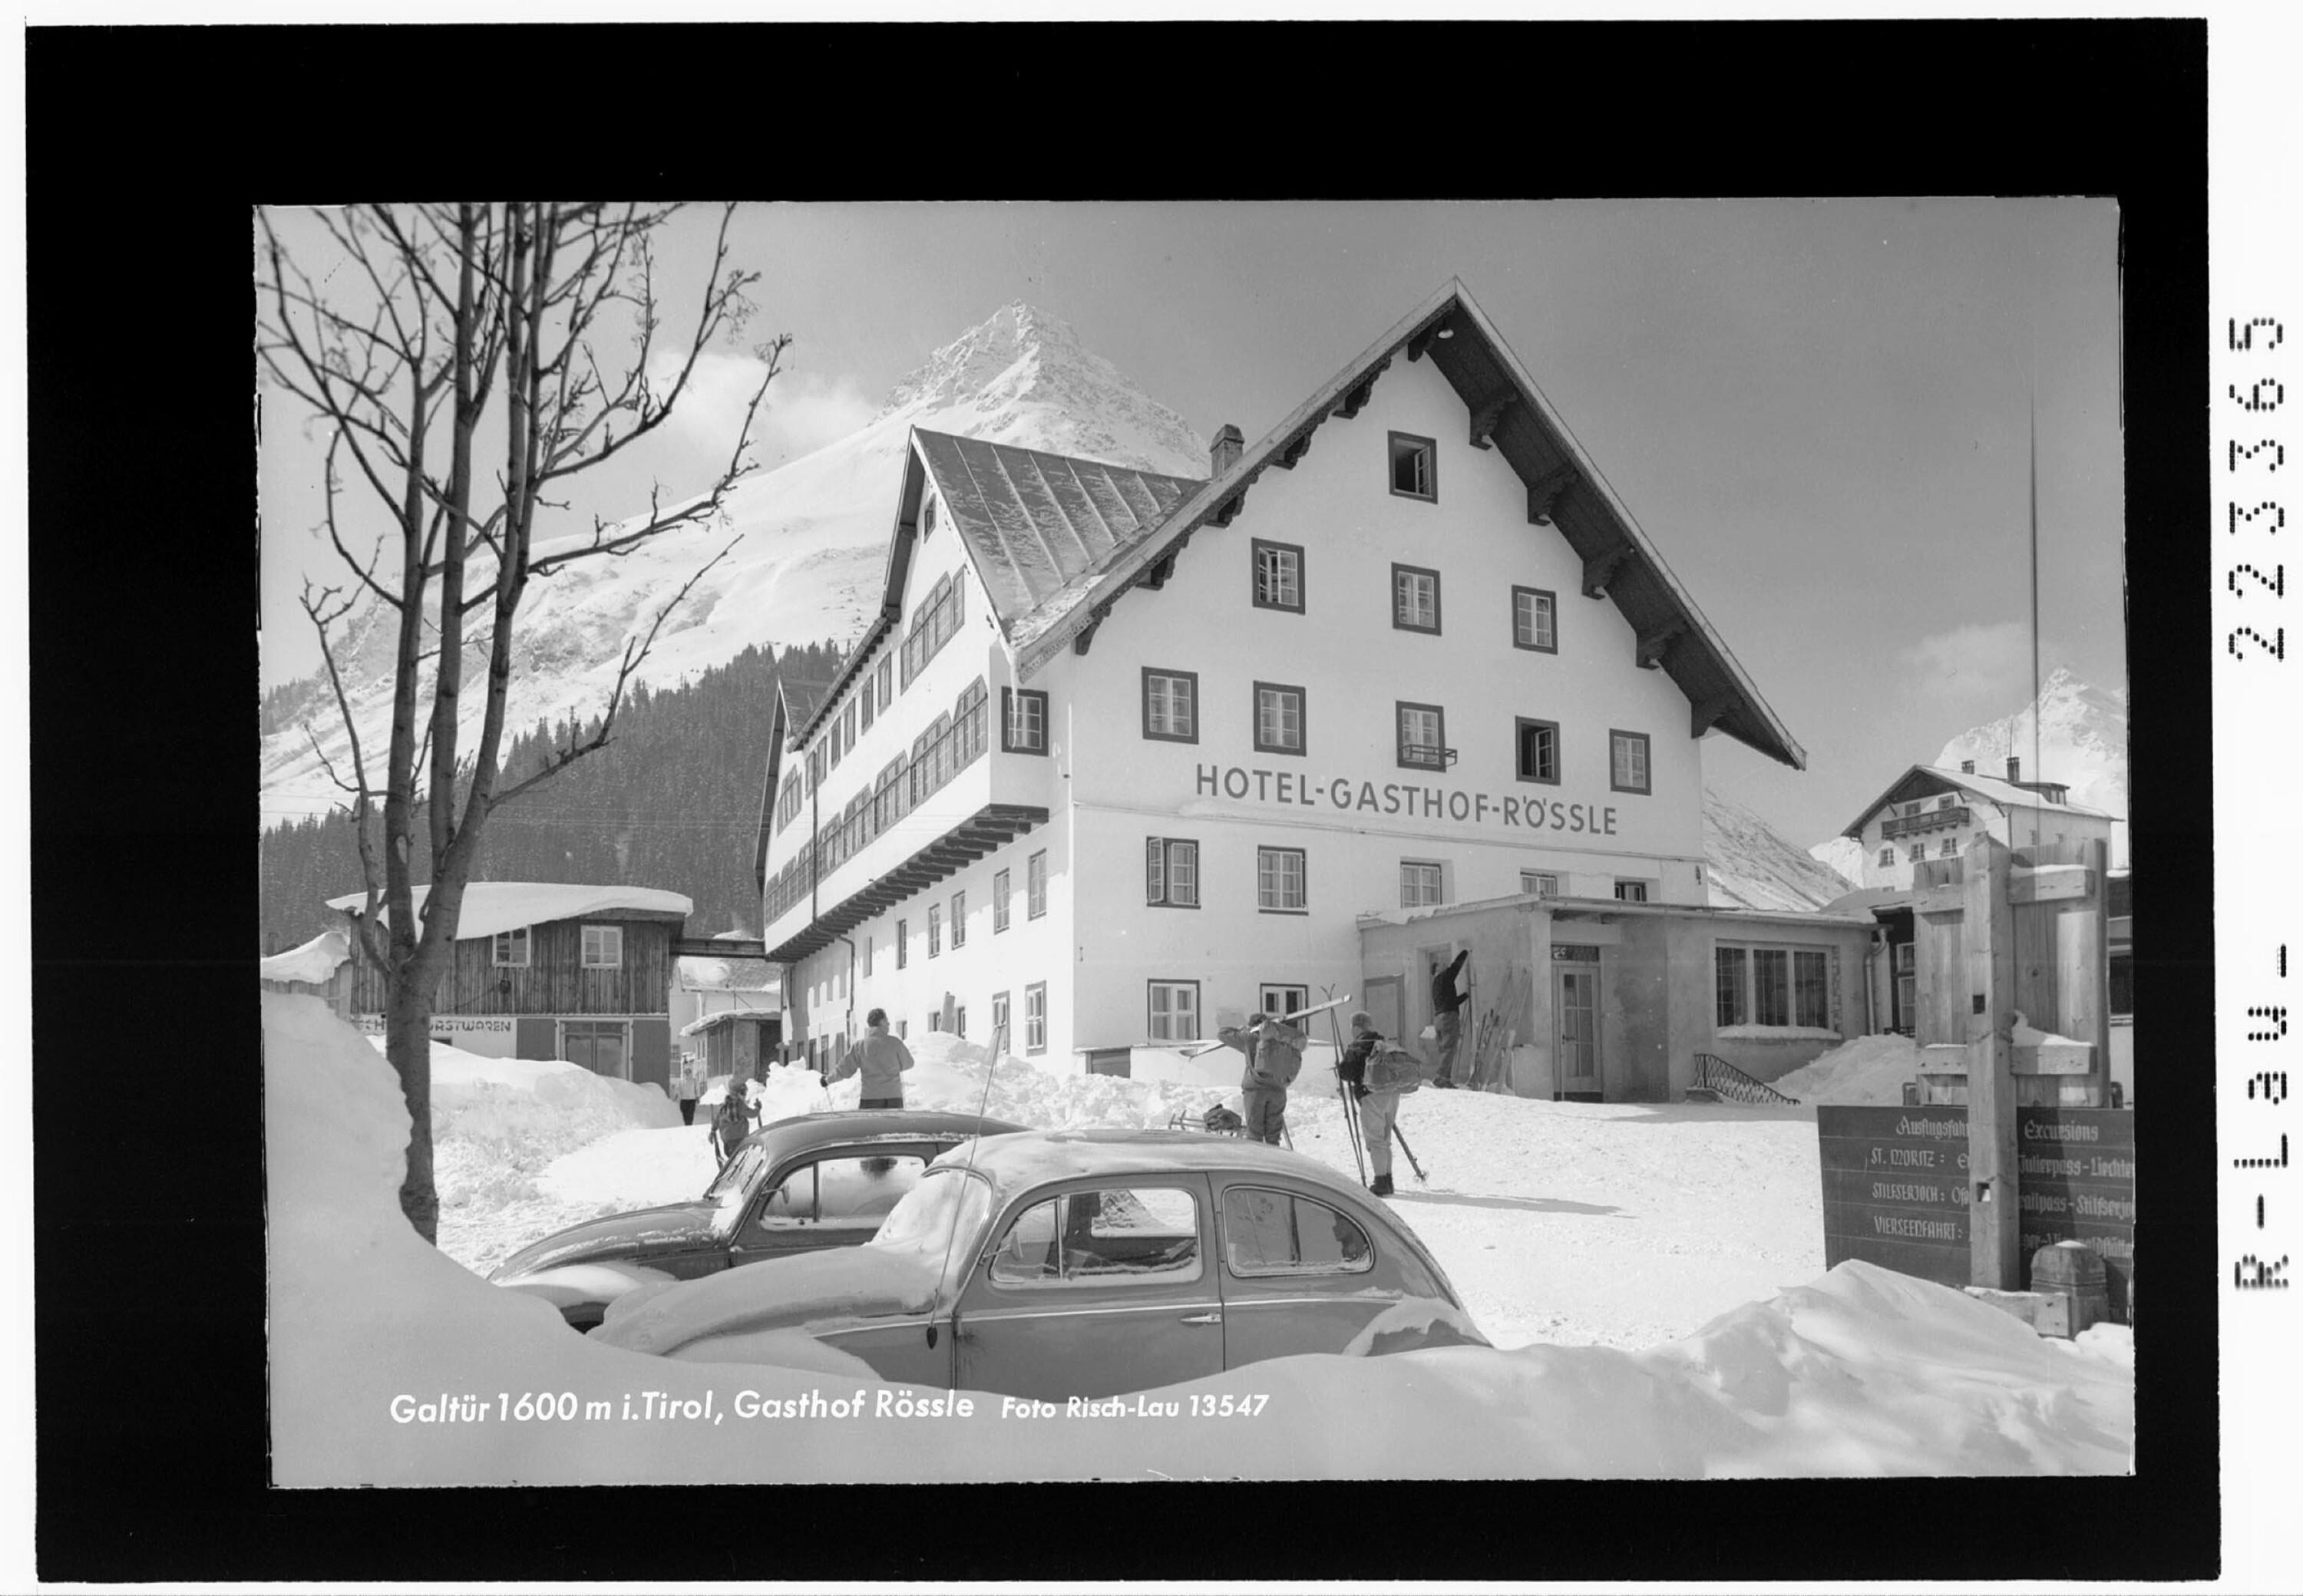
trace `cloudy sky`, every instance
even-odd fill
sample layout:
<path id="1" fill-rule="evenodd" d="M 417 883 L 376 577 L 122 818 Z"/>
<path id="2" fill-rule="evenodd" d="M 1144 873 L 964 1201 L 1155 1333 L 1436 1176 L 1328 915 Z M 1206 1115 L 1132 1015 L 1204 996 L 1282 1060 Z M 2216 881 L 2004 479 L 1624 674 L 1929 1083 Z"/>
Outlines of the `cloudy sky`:
<path id="1" fill-rule="evenodd" d="M 1206 435 L 1228 420 L 1253 440 L 1447 277 L 1462 277 L 1810 756 L 1807 773 L 1791 772 L 1718 737 L 1707 740 L 1707 778 L 1803 845 L 1834 834 L 1906 764 L 1930 758 L 1957 731 L 2020 707 L 2030 684 L 2028 421 L 2037 395 L 2042 671 L 2065 664 L 2094 687 L 2125 688 L 2117 206 L 2110 200 L 1827 200 L 1488 204 L 763 205 L 738 214 L 730 258 L 763 274 L 754 332 L 794 334 L 756 454 L 770 468 L 861 426 L 926 354 L 1017 299 L 1073 324 L 1084 342 Z M 305 570 L 322 570 L 309 453 L 275 419 L 263 459 L 266 685 L 316 668 L 292 597 Z M 707 360 L 677 437 L 589 488 L 577 507 L 620 517 L 640 506 L 653 476 L 674 492 L 708 479 L 758 368 L 740 345 Z M 697 214 L 668 241 L 665 274 L 676 290 L 708 265 L 712 218 Z"/>

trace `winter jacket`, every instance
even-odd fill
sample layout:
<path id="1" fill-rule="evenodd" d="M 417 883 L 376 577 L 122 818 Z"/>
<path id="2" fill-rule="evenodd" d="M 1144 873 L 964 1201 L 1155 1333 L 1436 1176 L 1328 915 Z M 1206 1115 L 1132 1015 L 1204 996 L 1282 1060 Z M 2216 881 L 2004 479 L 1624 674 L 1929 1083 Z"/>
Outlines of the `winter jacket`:
<path id="1" fill-rule="evenodd" d="M 851 1052 L 855 1068 L 862 1078 L 861 1099 L 901 1098 L 903 1092 L 900 1073 L 911 1070 L 915 1063 L 904 1043 L 890 1034 L 868 1034 Z"/>
<path id="2" fill-rule="evenodd" d="M 1366 1062 L 1383 1040 L 1379 1034 L 1371 1033 L 1355 1034 L 1339 1058 L 1337 1071 L 1338 1080 L 1347 1085 L 1358 1087 L 1363 1085 Z"/>
<path id="3" fill-rule="evenodd" d="M 1282 1021 L 1268 1019 L 1259 1030 L 1253 1032 L 1234 1027 L 1225 1027 L 1219 1032 L 1219 1040 L 1247 1056 L 1242 1080 L 1243 1089 L 1286 1090 L 1300 1070 L 1301 1056 L 1309 1040 L 1305 1033 Z"/>
<path id="4" fill-rule="evenodd" d="M 1455 981 L 1468 958 L 1469 949 L 1460 952 L 1450 965 L 1433 977 L 1431 988 L 1431 1000 L 1434 1015 L 1451 1012 L 1460 1009 L 1463 1000 L 1455 989 Z"/>

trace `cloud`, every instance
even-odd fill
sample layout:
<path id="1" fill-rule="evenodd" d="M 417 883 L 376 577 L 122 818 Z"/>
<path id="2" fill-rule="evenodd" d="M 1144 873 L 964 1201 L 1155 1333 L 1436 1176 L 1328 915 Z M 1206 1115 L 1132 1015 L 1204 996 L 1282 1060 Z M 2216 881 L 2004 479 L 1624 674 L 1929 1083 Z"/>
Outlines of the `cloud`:
<path id="1" fill-rule="evenodd" d="M 776 376 L 753 424 L 751 454 L 763 469 L 770 469 L 859 429 L 877 415 L 880 406 L 850 378 L 839 375 L 830 379 L 786 368 Z M 680 443 L 723 460 L 732 446 L 747 405 L 766 371 L 763 362 L 748 354 L 706 350 L 698 358 L 667 427 Z M 668 393 L 679 368 L 675 356 L 660 350 L 650 360 L 650 384 L 660 396 Z"/>
<path id="2" fill-rule="evenodd" d="M 844 374 L 827 381 L 813 373 L 788 371 L 779 376 L 771 388 L 757 432 L 757 455 L 763 466 L 771 469 L 783 459 L 796 458 L 862 428 L 876 417 L 882 406 Z"/>
<path id="3" fill-rule="evenodd" d="M 1919 704 L 2000 704 L 1999 714 L 2029 700 L 2032 653 L 2030 633 L 2027 623 L 2011 621 L 1988 624 L 1970 623 L 1926 637 L 1899 653 L 1902 680 L 1911 697 Z"/>

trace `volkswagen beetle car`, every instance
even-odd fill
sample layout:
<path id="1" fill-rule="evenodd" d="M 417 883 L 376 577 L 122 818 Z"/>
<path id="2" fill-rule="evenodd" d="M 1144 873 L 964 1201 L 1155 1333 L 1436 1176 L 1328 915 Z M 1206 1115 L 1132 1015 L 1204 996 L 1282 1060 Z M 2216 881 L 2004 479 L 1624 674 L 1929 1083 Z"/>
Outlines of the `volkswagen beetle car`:
<path id="1" fill-rule="evenodd" d="M 957 1113 L 898 1110 L 813 1113 L 776 1121 L 748 1136 L 698 1200 L 603 1217 L 565 1229 L 513 1253 L 489 1276 L 491 1281 L 549 1300 L 578 1330 L 596 1328 L 607 1304 L 645 1285 L 695 1278 L 794 1254 L 856 1246 L 869 1239 L 934 1158 L 979 1134 L 1000 1135 L 1022 1128 L 1008 1122 Z"/>
<path id="2" fill-rule="evenodd" d="M 1435 1260 L 1409 1229 L 1356 1186 L 1308 1157 L 1255 1143 L 1187 1131 L 1090 1130 L 992 1136 L 938 1159 L 866 1245 L 632 1292 L 611 1308 L 595 1338 L 628 1349 L 697 1362 L 778 1364 L 899 1382 L 1050 1399 L 1105 1397 L 1190 1381 L 1270 1358 L 1303 1353 L 1378 1354 L 1445 1344 L 1487 1345 Z"/>

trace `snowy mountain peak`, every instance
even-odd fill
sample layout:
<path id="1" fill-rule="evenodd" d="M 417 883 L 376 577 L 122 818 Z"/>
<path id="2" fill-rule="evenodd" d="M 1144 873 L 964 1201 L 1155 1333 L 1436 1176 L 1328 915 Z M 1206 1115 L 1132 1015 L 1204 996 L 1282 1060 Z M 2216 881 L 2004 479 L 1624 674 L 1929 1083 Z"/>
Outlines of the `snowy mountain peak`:
<path id="1" fill-rule="evenodd" d="M 1204 477 L 1208 473 L 1207 444 L 1180 416 L 1153 400 L 1109 361 L 1084 348 L 1070 324 L 1017 300 L 933 352 L 925 363 L 895 384 L 873 426 L 893 421 L 1178 476 Z"/>

